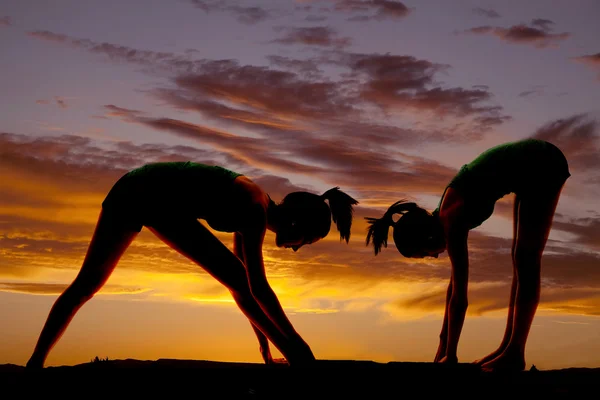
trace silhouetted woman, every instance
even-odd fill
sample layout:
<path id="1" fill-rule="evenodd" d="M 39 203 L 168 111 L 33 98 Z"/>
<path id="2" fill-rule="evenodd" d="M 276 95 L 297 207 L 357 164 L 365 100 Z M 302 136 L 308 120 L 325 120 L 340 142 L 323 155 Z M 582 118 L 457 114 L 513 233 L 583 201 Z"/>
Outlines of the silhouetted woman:
<path id="1" fill-rule="evenodd" d="M 512 248 L 513 278 L 509 303 L 507 325 L 503 340 L 497 350 L 476 362 L 485 370 L 523 370 L 525 366 L 525 348 L 527 337 L 540 299 L 540 278 L 541 258 L 551 228 L 553 217 L 563 185 L 570 175 L 567 160 L 561 151 L 551 143 L 534 139 L 524 139 L 495 146 L 482 153 L 470 163 L 463 166 L 447 186 L 437 208 L 431 213 L 413 203 L 402 200 L 392 205 L 381 219 L 367 218 L 370 224 L 366 240 L 367 246 L 371 238 L 376 255 L 387 244 L 388 228 L 393 225 L 393 238 L 398 251 L 406 257 L 420 258 L 427 256 L 436 257 L 446 249 L 451 262 L 451 277 L 447 292 L 445 312 L 438 351 L 433 361 L 456 363 L 458 342 L 467 310 L 468 260 L 467 238 L 470 230 L 479 226 L 492 215 L 496 201 L 510 193 L 515 193 L 513 240 Z M 392 218 L 393 214 L 402 214 L 395 224 Z"/>
<path id="2" fill-rule="evenodd" d="M 276 233 L 276 246 L 297 250 L 304 245 L 318 241 L 329 233 L 332 216 L 342 238 L 348 243 L 353 213 L 353 205 L 359 203 L 337 188 L 333 188 L 320 195 L 303 192 L 289 193 L 279 205 L 272 201 L 267 193 L 245 176 L 221 167 L 188 162 L 150 163 L 126 174 L 117 181 L 104 200 L 96 228 L 80 271 L 72 283 L 56 301 L 51 311 L 27 366 L 42 368 L 49 353 L 81 306 L 98 292 L 107 280 L 125 251 L 144 226 L 175 250 L 204 268 L 207 272 L 229 289 L 238 306 L 249 319 L 259 341 L 261 353 L 265 363 L 273 363 L 267 338 L 280 350 L 291 366 L 315 360 L 312 350 L 292 326 L 266 278 L 262 252 L 263 240 L 267 229 Z M 234 253 L 197 220 L 204 219 L 216 231 L 234 233 Z"/>

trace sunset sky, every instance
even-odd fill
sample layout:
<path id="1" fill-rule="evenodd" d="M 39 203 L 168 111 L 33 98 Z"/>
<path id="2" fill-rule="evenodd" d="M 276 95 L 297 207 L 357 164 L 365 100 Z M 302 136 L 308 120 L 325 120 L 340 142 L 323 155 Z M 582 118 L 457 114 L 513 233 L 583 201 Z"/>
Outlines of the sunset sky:
<path id="1" fill-rule="evenodd" d="M 189 160 L 220 165 L 247 175 L 279 201 L 290 191 L 305 190 L 319 194 L 336 185 L 358 200 L 349 244 L 341 242 L 333 224 L 329 237 L 296 252 L 276 248 L 273 233 L 267 233 L 264 252 L 267 277 L 294 325 L 320 359 L 432 362 L 437 347 L 450 268 L 446 252 L 438 259 L 410 260 L 398 254 L 390 234 L 388 247 L 376 256 L 366 244 L 365 216 L 378 217 L 395 201 L 406 197 L 429 209 L 435 208 L 446 185 L 461 166 L 492 145 L 535 135 L 557 144 L 568 158 L 572 176 L 565 185 L 543 261 L 541 302 L 527 344 L 527 368 L 600 367 L 600 33 L 598 0 L 545 1 L 345 0 L 296 1 L 104 0 L 7 0 L 0 7 L 0 363 L 26 364 L 53 302 L 76 275 L 85 254 L 104 197 L 122 173 L 148 162 Z M 198 267 L 143 229 L 101 292 L 80 310 L 45 365 L 74 365 L 98 357 L 149 359 L 167 358 L 262 362 L 254 332 L 226 289 Z M 458 352 L 460 362 L 470 362 L 495 350 L 503 335 L 511 276 L 512 194 L 497 203 L 493 217 L 470 233 L 469 308 Z M 231 248 L 233 236 L 215 233 Z"/>

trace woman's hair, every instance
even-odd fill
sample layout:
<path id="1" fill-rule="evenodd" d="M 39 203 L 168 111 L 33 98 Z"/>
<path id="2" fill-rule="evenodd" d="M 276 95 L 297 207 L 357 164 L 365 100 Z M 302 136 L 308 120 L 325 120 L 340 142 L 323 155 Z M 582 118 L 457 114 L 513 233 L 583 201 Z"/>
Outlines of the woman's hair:
<path id="1" fill-rule="evenodd" d="M 430 220 L 432 216 L 428 211 L 420 207 L 415 203 L 404 200 L 400 200 L 389 207 L 382 217 L 378 219 L 369 217 L 365 218 L 369 224 L 366 240 L 366 246 L 372 239 L 375 255 L 380 252 L 382 246 L 387 247 L 387 243 L 389 227 L 393 226 L 393 236 L 396 247 L 403 256 L 410 257 L 414 254 L 415 250 L 421 249 L 426 240 L 431 234 L 431 225 Z M 397 222 L 393 222 L 393 214 L 402 214 Z"/>
<path id="2" fill-rule="evenodd" d="M 358 204 L 358 201 L 340 190 L 339 187 L 334 187 L 319 195 L 303 191 L 293 192 L 285 196 L 280 205 L 286 212 L 288 218 L 293 218 L 305 235 L 312 238 L 323 238 L 330 232 L 331 218 L 335 222 L 340 233 L 340 240 L 345 240 L 347 244 L 350 238 L 353 213 L 353 205 Z M 328 199 L 329 205 L 324 201 Z"/>

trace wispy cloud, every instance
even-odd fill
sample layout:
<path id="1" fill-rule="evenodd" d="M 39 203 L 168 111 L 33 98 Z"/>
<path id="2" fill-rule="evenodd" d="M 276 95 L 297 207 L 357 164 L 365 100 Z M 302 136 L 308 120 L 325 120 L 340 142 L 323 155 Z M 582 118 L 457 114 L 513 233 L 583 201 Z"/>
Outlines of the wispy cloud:
<path id="1" fill-rule="evenodd" d="M 573 60 L 584 64 L 597 71 L 598 71 L 598 74 L 597 78 L 599 82 L 600 80 L 600 53 L 595 53 L 597 54 L 581 55 L 583 56 L 574 57 Z"/>
<path id="2" fill-rule="evenodd" d="M 341 48 L 348 46 L 353 42 L 350 37 L 339 37 L 335 31 L 335 30 L 329 27 L 304 27 L 298 28 L 282 27 L 278 27 L 275 29 L 278 33 L 282 31 L 286 34 L 283 37 L 273 40 L 274 43 L 287 44 L 300 44 L 314 46 Z"/>
<path id="3" fill-rule="evenodd" d="M 540 18 L 536 18 L 531 21 L 531 25 L 539 28 L 543 31 L 548 32 L 552 30 L 552 27 L 556 24 L 552 21 L 547 19 Z"/>
<path id="4" fill-rule="evenodd" d="M 69 107 L 65 99 L 58 96 L 55 96 L 54 99 L 56 103 L 59 107 L 64 109 Z"/>
<path id="5" fill-rule="evenodd" d="M 571 33 L 567 32 L 555 33 L 552 32 L 553 21 L 538 18 L 532 20 L 529 25 L 525 24 L 514 25 L 507 28 L 490 26 L 488 25 L 475 27 L 462 31 L 455 32 L 458 34 L 462 33 L 482 35 L 492 35 L 497 37 L 504 41 L 515 44 L 531 45 L 539 49 L 558 46 L 559 42 L 563 41 L 571 37 Z"/>
<path id="6" fill-rule="evenodd" d="M 229 0 L 189 0 L 194 6 L 208 14 L 216 12 L 227 13 L 231 14 L 241 23 L 252 25 L 269 19 L 274 17 L 274 11 L 258 6 L 249 6 L 245 5 L 245 2 L 236 2 Z"/>
<path id="7" fill-rule="evenodd" d="M 44 99 L 40 99 L 36 100 L 36 104 L 43 105 L 47 105 L 51 103 L 51 102 L 58 106 L 60 108 L 65 109 L 69 107 L 69 105 L 67 101 L 67 98 L 60 96 L 54 96 L 52 101 Z"/>
<path id="8" fill-rule="evenodd" d="M 527 90 L 523 91 L 518 94 L 518 97 L 523 97 L 521 98 L 530 97 L 535 97 L 540 96 L 544 94 L 544 86 L 536 85 Z"/>
<path id="9" fill-rule="evenodd" d="M 8 292 L 34 294 L 39 295 L 59 295 L 67 288 L 68 284 L 29 282 L 0 282 L 0 291 Z M 117 295 L 127 295 L 144 293 L 150 291 L 150 289 L 146 288 L 131 287 L 107 284 L 97 293 L 100 295 L 106 294 Z"/>
<path id="10" fill-rule="evenodd" d="M 578 114 L 566 118 L 562 118 L 548 123 L 538 129 L 533 135 L 533 137 L 549 141 L 558 146 L 565 154 L 569 162 L 570 169 L 578 173 L 583 174 L 596 173 L 600 167 L 600 159 L 598 155 L 600 151 L 600 126 L 598 121 L 586 114 Z"/>
<path id="11" fill-rule="evenodd" d="M 547 310 L 558 311 L 580 315 L 600 316 L 600 308 L 597 303 L 600 299 L 600 288 L 573 288 L 563 289 L 542 285 L 539 311 Z M 469 289 L 469 303 L 468 314 L 479 316 L 498 311 L 506 311 L 510 293 L 510 279 L 503 283 L 487 283 L 471 285 Z M 423 313 L 442 313 L 445 306 L 445 295 L 446 289 L 441 286 L 433 290 L 393 302 L 391 306 L 398 307 L 398 311 L 411 310 L 417 310 Z"/>
<path id="12" fill-rule="evenodd" d="M 447 119 L 461 119 L 462 129 L 473 140 L 473 132 L 481 134 L 511 118 L 502 114 L 502 107 L 494 104 L 491 92 L 484 88 L 445 87 L 436 80 L 439 72 L 448 72 L 451 66 L 439 64 L 409 56 L 354 53 L 337 50 L 323 51 L 310 59 L 303 59 L 303 71 L 311 70 L 311 74 L 288 70 L 273 69 L 261 66 L 241 65 L 233 60 L 193 60 L 189 53 L 182 55 L 138 50 L 107 43 L 98 43 L 85 39 L 77 39 L 50 32 L 30 32 L 30 36 L 85 49 L 94 53 L 103 53 L 115 61 L 123 61 L 148 66 L 151 70 L 158 69 L 172 73 L 177 90 L 167 89 L 177 93 L 179 99 L 192 98 L 196 101 L 228 103 L 252 113 L 263 114 L 267 112 L 278 117 L 296 120 L 300 117 L 313 125 L 326 118 L 329 122 L 338 120 L 343 115 L 345 121 L 379 112 L 385 121 L 386 115 L 395 114 L 409 110 Z M 331 65 L 346 71 L 337 80 L 319 74 L 317 65 Z M 282 58 L 274 58 L 276 65 L 299 66 L 282 63 Z"/>
<path id="13" fill-rule="evenodd" d="M 407 17 L 413 10 L 400 1 L 380 0 L 334 0 L 334 10 L 354 14 L 347 19 L 354 21 L 361 21 L 389 19 L 401 19 Z"/>
<path id="14" fill-rule="evenodd" d="M 472 12 L 477 15 L 483 16 L 489 18 L 500 18 L 501 16 L 498 12 L 493 9 L 477 7 L 476 7 L 472 9 Z"/>

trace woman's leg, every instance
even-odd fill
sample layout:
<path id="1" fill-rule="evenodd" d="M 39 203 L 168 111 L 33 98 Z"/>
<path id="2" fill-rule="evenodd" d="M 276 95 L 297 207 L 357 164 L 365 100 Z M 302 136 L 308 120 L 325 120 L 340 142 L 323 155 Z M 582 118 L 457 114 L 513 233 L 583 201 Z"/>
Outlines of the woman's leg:
<path id="1" fill-rule="evenodd" d="M 520 201 L 520 196 L 516 196 L 514 201 L 513 214 L 513 239 L 511 251 L 511 257 L 513 269 L 513 274 L 509 300 L 507 322 L 504 336 L 498 348 L 493 352 L 481 359 L 475 361 L 474 364 L 481 365 L 499 356 L 506 348 L 512 336 L 515 300 L 518 283 L 518 279 L 515 260 L 515 251 L 517 242 L 518 213 Z"/>
<path id="2" fill-rule="evenodd" d="M 518 215 L 517 241 L 514 256 L 515 266 L 518 282 L 515 300 L 512 335 L 508 344 L 503 352 L 497 357 L 481 366 L 486 370 L 503 370 L 520 371 L 525 368 L 525 348 L 528 335 L 540 300 L 541 258 L 551 229 L 554 213 L 560 197 L 562 187 L 555 191 L 548 192 L 543 196 L 538 194 L 524 195 L 521 200 Z"/>
<path id="3" fill-rule="evenodd" d="M 28 368 L 42 368 L 49 353 L 61 336 L 76 313 L 106 282 L 119 260 L 138 232 L 128 230 L 106 218 L 102 210 L 80 271 L 72 283 L 59 297 L 55 302 L 51 310 L 41 333 L 34 351 L 27 364 Z"/>
<path id="4" fill-rule="evenodd" d="M 295 354 L 289 340 L 282 334 L 274 323 L 269 319 L 251 293 L 245 267 L 241 261 L 216 237 L 196 219 L 179 219 L 154 223 L 148 227 L 153 233 L 172 248 L 199 265 L 218 281 L 228 288 L 237 304 L 241 310 L 251 322 L 255 326 L 278 348 L 288 361 L 293 362 Z"/>

